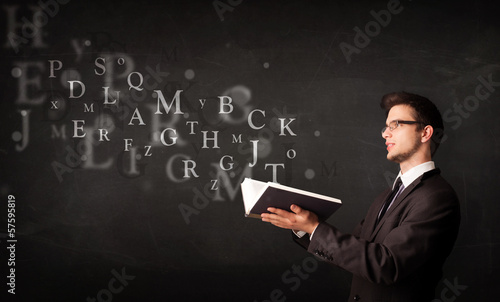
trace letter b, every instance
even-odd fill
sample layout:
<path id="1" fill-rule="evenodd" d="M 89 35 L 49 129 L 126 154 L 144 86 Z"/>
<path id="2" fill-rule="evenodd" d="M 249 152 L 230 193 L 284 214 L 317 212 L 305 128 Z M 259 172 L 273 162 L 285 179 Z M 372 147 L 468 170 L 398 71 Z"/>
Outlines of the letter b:
<path id="1" fill-rule="evenodd" d="M 44 3 L 41 1 L 38 2 L 39 6 L 51 17 L 55 17 L 59 11 L 59 5 L 56 1 L 52 0 L 49 0 Z"/>
<path id="2" fill-rule="evenodd" d="M 380 32 L 381 29 L 379 24 L 378 23 L 374 21 L 371 21 L 366 24 L 365 29 L 366 34 L 372 37 L 373 37 L 377 36 Z M 373 31 L 371 30 L 373 27 Z"/>

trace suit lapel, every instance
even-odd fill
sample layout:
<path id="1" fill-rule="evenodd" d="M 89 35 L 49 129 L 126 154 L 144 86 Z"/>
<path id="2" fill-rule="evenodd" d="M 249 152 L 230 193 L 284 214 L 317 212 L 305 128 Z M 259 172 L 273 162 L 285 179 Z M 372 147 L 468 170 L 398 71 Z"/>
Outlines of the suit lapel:
<path id="1" fill-rule="evenodd" d="M 378 215 L 385 201 L 389 196 L 391 193 L 391 188 L 389 188 L 385 194 L 381 194 L 374 202 L 366 216 L 365 221 L 365 223 L 364 223 L 366 227 L 363 232 L 364 235 L 363 238 L 370 238 L 372 235 L 374 230 Z"/>
<path id="2" fill-rule="evenodd" d="M 376 219 L 377 221 L 378 214 L 383 204 L 391 192 L 390 188 L 384 193 L 386 194 L 381 194 L 374 202 L 370 208 L 365 218 L 364 225 L 361 232 L 361 236 L 369 241 L 373 241 L 373 240 L 383 224 L 386 220 L 401 204 L 404 200 L 420 183 L 424 179 L 440 173 L 440 169 L 438 168 L 433 170 L 432 170 L 425 173 L 408 186 L 397 198 L 381 220 L 376 226 Z"/>
<path id="3" fill-rule="evenodd" d="M 369 241 L 373 241 L 373 240 L 380 229 L 385 222 L 399 206 L 402 202 L 415 188 L 421 182 L 422 178 L 422 176 L 421 176 L 414 181 L 406 188 L 403 191 L 396 199 L 377 225 L 375 227 L 375 222 L 378 215 L 378 213 L 372 217 L 374 220 L 373 224 L 374 228 L 372 233 L 369 239 Z"/>

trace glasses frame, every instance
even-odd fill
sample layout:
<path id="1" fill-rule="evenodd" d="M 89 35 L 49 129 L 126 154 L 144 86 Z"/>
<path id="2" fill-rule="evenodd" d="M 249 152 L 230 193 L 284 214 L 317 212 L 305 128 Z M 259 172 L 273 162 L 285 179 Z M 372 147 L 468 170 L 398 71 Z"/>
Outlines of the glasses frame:
<path id="1" fill-rule="evenodd" d="M 390 132 L 391 132 L 396 129 L 402 124 L 421 124 L 426 125 L 426 123 L 419 121 L 412 121 L 398 120 L 394 120 L 396 121 L 391 121 L 388 126 L 386 126 L 381 130 L 382 136 L 388 128 Z M 392 123 L 396 123 L 394 127 L 389 126 L 392 124 Z"/>

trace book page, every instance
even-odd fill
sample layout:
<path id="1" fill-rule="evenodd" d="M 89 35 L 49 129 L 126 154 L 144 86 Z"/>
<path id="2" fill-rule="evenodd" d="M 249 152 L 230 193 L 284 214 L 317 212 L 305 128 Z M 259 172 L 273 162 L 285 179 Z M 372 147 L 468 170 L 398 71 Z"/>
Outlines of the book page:
<path id="1" fill-rule="evenodd" d="M 284 190 L 295 193 L 313 197 L 316 198 L 326 200 L 332 202 L 341 203 L 341 200 L 328 196 L 315 193 L 295 188 L 279 184 L 278 183 L 268 182 L 268 185 L 275 188 Z"/>
<path id="2" fill-rule="evenodd" d="M 267 183 L 255 180 L 249 178 L 245 178 L 245 180 L 241 184 L 242 193 L 245 211 L 245 214 L 248 215 L 255 204 L 260 197 L 268 186 Z"/>

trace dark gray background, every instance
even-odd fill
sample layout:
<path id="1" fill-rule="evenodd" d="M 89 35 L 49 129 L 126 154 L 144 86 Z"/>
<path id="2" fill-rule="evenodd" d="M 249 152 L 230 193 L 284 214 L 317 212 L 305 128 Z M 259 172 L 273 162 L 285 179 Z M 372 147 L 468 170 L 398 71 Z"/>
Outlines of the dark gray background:
<path id="1" fill-rule="evenodd" d="M 461 201 L 462 223 L 456 245 L 444 268 L 444 279 L 468 287 L 455 296 L 457 301 L 476 301 L 497 296 L 499 231 L 498 214 L 500 135 L 498 90 L 479 103 L 465 103 L 468 96 L 475 96 L 480 76 L 500 83 L 498 9 L 487 1 L 401 1 L 402 10 L 347 62 L 339 45 L 343 42 L 354 45 L 355 27 L 363 28 L 375 19 L 369 12 L 387 9 L 388 1 L 262 1 L 233 1 L 232 11 L 224 11 L 222 22 L 212 1 L 157 2 L 109 1 L 100 4 L 73 0 L 62 6 L 43 28 L 45 49 L 24 45 L 18 53 L 7 45 L 7 18 L 2 16 L 1 103 L 1 233 L 6 234 L 7 194 L 16 195 L 16 277 L 18 298 L 84 301 L 107 288 L 114 269 L 135 276 L 122 291 L 113 295 L 113 301 L 265 301 L 275 289 L 281 290 L 287 301 L 345 301 L 349 290 L 350 274 L 320 261 L 299 283 L 281 280 L 296 265 L 316 263 L 312 257 L 291 241 L 289 233 L 244 216 L 240 192 L 230 193 L 223 185 L 219 202 L 207 189 L 215 171 L 212 165 L 224 155 L 232 155 L 236 162 L 231 185 L 235 189 L 251 157 L 249 140 L 259 138 L 264 148 L 251 176 L 267 181 L 272 179 L 270 168 L 264 169 L 265 163 L 284 163 L 286 168 L 278 173 L 278 182 L 343 199 L 344 206 L 327 221 L 348 233 L 363 217 L 375 196 L 385 189 L 399 168 L 385 159 L 386 153 L 380 130 L 386 120 L 378 102 L 385 93 L 402 90 L 422 94 L 435 102 L 445 117 L 446 139 L 434 159 L 456 191 Z M 94 148 L 95 161 L 101 163 L 111 158 L 113 165 L 100 171 L 78 167 L 58 181 L 51 165 L 54 161 L 65 163 L 66 146 L 76 146 L 81 140 L 71 138 L 72 120 L 83 119 L 92 124 L 103 107 L 103 76 L 96 76 L 94 60 L 100 56 L 110 58 L 126 57 L 133 70 L 144 74 L 156 69 L 170 73 L 157 83 L 169 101 L 176 87 L 186 87 L 182 101 L 183 111 L 190 114 L 174 124 L 186 144 L 169 147 L 152 147 L 153 156 L 139 160 L 145 173 L 133 179 L 120 171 L 129 169 L 125 160 L 119 162 L 124 138 L 133 138 L 139 148 L 148 143 L 151 135 L 151 105 L 157 106 L 150 89 L 145 100 L 134 100 L 124 77 L 117 76 L 130 65 L 116 66 L 113 87 L 139 109 L 147 126 L 127 126 L 131 112 L 123 120 L 113 119 L 116 128 L 109 136 L 111 140 Z M 44 69 L 22 70 L 32 77 L 40 77 L 40 87 L 30 87 L 27 92 L 31 96 L 47 95 L 42 105 L 18 104 L 18 80 L 11 71 L 21 63 L 43 62 Z M 199 177 L 178 184 L 167 177 L 166 162 L 180 153 L 197 161 Z M 201 149 L 202 134 L 189 135 L 185 120 L 203 121 L 204 131 L 219 131 L 219 149 Z M 69 89 L 61 84 L 61 71 L 75 69 L 87 87 L 81 99 L 69 99 Z M 21 109 L 30 109 L 30 144 L 19 153 L 11 134 L 21 128 Z M 230 118 L 239 122 L 224 122 L 217 113 L 217 96 L 232 95 L 236 108 Z M 201 209 L 186 222 L 178 205 L 192 206 L 196 190 L 206 195 Z M 256 115 L 255 124 L 267 124 L 262 130 L 251 130 L 240 107 L 266 110 L 266 118 Z M 278 136 L 277 118 L 297 118 L 290 126 L 297 136 Z M 61 60 L 64 66 L 56 79 L 49 79 L 48 60 Z M 2 15 L 7 15 L 4 5 L 18 5 L 17 18 L 32 17 L 28 4 L 3 4 Z M 7 274 L 5 238 L 1 238 L 1 274 Z M 66 126 L 67 139 L 53 138 L 52 126 Z M 57 100 L 68 109 L 62 113 L 50 112 L 50 100 Z M 71 43 L 90 41 L 79 58 Z M 83 104 L 95 102 L 96 113 L 83 113 Z M 242 134 L 242 146 L 231 143 L 232 135 Z M 180 159 L 174 163 L 176 177 L 182 176 Z M 199 111 L 199 98 L 208 99 L 206 110 Z M 292 161 L 285 156 L 288 149 L 294 149 L 297 155 Z M 437 289 L 437 299 L 447 287 L 443 281 Z M 195 78 L 187 79 L 183 73 L 190 68 Z M 460 114 L 454 105 L 470 109 Z M 2 281 L 2 295 L 8 289 Z"/>

